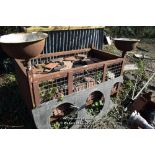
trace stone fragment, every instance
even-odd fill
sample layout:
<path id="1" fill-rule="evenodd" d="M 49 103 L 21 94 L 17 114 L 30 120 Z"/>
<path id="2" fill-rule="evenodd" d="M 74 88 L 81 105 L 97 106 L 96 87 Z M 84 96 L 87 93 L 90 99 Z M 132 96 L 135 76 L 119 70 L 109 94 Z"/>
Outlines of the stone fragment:
<path id="1" fill-rule="evenodd" d="M 127 71 L 138 70 L 138 68 L 136 64 L 126 64 L 124 67 L 124 71 Z"/>
<path id="2" fill-rule="evenodd" d="M 73 65 L 74 64 L 70 61 L 64 61 L 64 65 L 65 67 L 59 70 L 64 70 L 71 69 Z"/>
<path id="3" fill-rule="evenodd" d="M 76 56 L 80 59 L 84 59 L 87 58 L 87 55 L 83 54 L 79 54 Z"/>
<path id="4" fill-rule="evenodd" d="M 56 62 L 60 63 L 63 62 L 64 58 L 58 58 L 51 61 L 55 63 Z"/>
<path id="5" fill-rule="evenodd" d="M 64 58 L 65 61 L 76 61 L 77 59 L 73 56 L 68 57 Z"/>
<path id="6" fill-rule="evenodd" d="M 50 69 L 50 70 L 58 66 L 60 64 L 58 63 L 50 63 L 46 65 L 45 64 L 44 68 Z"/>

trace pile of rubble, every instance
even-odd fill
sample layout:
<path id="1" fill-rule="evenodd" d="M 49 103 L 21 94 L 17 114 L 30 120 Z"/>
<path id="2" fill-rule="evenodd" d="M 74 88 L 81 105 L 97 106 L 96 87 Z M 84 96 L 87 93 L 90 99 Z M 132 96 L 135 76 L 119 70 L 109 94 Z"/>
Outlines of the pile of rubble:
<path id="1" fill-rule="evenodd" d="M 69 69 L 78 67 L 91 64 L 98 62 L 102 61 L 101 60 L 96 58 L 89 57 L 85 54 L 79 54 L 75 56 L 69 56 L 67 57 L 54 59 L 50 62 L 46 64 L 46 63 L 39 64 L 35 65 L 33 69 L 35 73 L 43 73 L 41 72 L 48 73 L 52 72 L 63 71 Z"/>

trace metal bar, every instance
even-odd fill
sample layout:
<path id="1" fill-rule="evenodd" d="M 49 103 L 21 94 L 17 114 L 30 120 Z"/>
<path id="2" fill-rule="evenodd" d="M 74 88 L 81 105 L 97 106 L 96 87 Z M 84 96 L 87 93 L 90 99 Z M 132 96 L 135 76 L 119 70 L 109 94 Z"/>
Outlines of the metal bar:
<path id="1" fill-rule="evenodd" d="M 81 48 L 84 49 L 85 48 L 84 45 L 84 38 L 85 30 L 82 30 L 82 32 L 81 39 L 82 37 L 81 42 L 82 40 L 81 44 Z"/>
<path id="2" fill-rule="evenodd" d="M 45 51 L 46 55 L 49 51 L 48 46 L 49 48 L 49 44 L 48 41 L 49 43 L 49 38 L 45 40 L 45 49 L 44 47 Z"/>
<path id="3" fill-rule="evenodd" d="M 73 36 L 72 47 L 72 51 L 75 47 L 75 30 L 73 30 Z"/>
<path id="4" fill-rule="evenodd" d="M 78 31 L 76 30 L 74 31 L 76 32 L 75 39 L 76 37 L 75 42 L 75 48 L 78 49 Z"/>
<path id="5" fill-rule="evenodd" d="M 117 58 L 119 59 L 111 60 L 104 61 L 97 63 L 88 65 L 88 66 L 79 67 L 75 68 L 72 68 L 73 73 L 75 73 L 79 71 L 81 71 L 81 72 L 85 70 L 86 69 L 90 69 L 102 66 L 105 64 L 107 65 L 110 64 L 116 64 L 120 62 L 122 62 L 122 58 Z M 68 70 L 56 72 L 55 73 L 41 74 L 36 74 L 38 75 L 33 78 L 37 81 L 41 81 L 48 80 L 52 78 L 62 77 L 66 77 L 67 76 L 67 72 L 72 69 L 68 69 Z"/>
<path id="6" fill-rule="evenodd" d="M 96 48 L 99 49 L 99 30 L 96 30 L 97 34 L 96 44 Z"/>
<path id="7" fill-rule="evenodd" d="M 20 61 L 15 59 L 15 64 L 16 78 L 18 82 L 18 86 L 20 90 L 20 93 L 26 105 L 27 105 L 29 110 L 33 109 L 33 105 L 31 97 L 29 84 L 28 80 L 27 73 L 21 62 L 18 62 Z"/>
<path id="8" fill-rule="evenodd" d="M 96 42 L 95 37 L 96 32 L 94 28 L 93 33 L 93 38 L 92 43 L 93 41 L 93 46 L 95 49 L 95 40 Z"/>
<path id="9" fill-rule="evenodd" d="M 74 72 L 70 71 L 68 73 L 68 94 L 74 93 L 73 92 L 73 73 Z"/>
<path id="10" fill-rule="evenodd" d="M 23 65 L 21 61 L 22 60 L 16 59 L 15 60 L 15 61 L 24 74 L 26 77 L 27 74 L 26 69 Z"/>
<path id="11" fill-rule="evenodd" d="M 71 48 L 71 31 L 68 31 L 68 40 L 66 44 L 68 45 L 68 49 L 66 50 L 71 50 L 70 46 Z"/>
<path id="12" fill-rule="evenodd" d="M 58 49 L 59 46 L 58 37 L 59 39 L 58 32 L 54 32 L 56 33 L 56 52 L 59 52 L 59 47 Z"/>
<path id="13" fill-rule="evenodd" d="M 91 47 L 92 49 L 93 41 L 92 34 L 93 36 L 92 30 L 90 36 L 90 41 Z"/>
<path id="14" fill-rule="evenodd" d="M 96 42 L 97 38 L 97 34 L 95 29 L 95 34 L 94 41 L 95 41 L 94 45 L 97 50 L 97 40 Z"/>
<path id="15" fill-rule="evenodd" d="M 84 48 L 88 48 L 87 45 L 87 38 L 88 30 L 85 30 L 85 34 L 84 41 Z"/>
<path id="16" fill-rule="evenodd" d="M 107 69 L 107 65 L 105 63 L 103 66 L 103 82 L 106 81 L 106 77 Z"/>
<path id="17" fill-rule="evenodd" d="M 44 58 L 52 56 L 51 57 L 54 55 L 55 56 L 63 56 L 72 54 L 76 54 L 86 52 L 88 52 L 92 49 L 89 48 L 87 49 L 75 50 L 69 51 L 57 52 L 52 54 L 52 53 L 44 55 L 39 56 L 40 58 Z M 106 52 L 104 52 L 100 50 L 93 49 L 93 51 L 95 51 L 97 55 L 98 52 L 98 55 L 102 56 L 104 59 L 106 56 L 106 59 L 110 59 L 109 62 L 113 62 L 113 60 L 117 62 L 118 58 L 120 62 L 124 60 L 123 58 L 116 56 Z M 106 62 L 107 62 L 107 60 L 103 60 Z M 123 69 L 122 72 L 123 74 Z"/>
<path id="18" fill-rule="evenodd" d="M 28 85 L 29 88 L 28 88 L 30 92 L 30 96 L 33 106 L 34 108 L 35 106 L 35 105 L 33 93 L 32 87 L 33 75 L 32 70 L 28 70 L 30 71 L 27 70 L 27 75 Z"/>
<path id="19" fill-rule="evenodd" d="M 90 40 L 91 42 L 90 38 L 91 34 L 91 30 L 89 28 L 88 40 L 88 46 L 90 49 L 91 45 L 90 47 L 91 43 Z"/>
<path id="20" fill-rule="evenodd" d="M 51 43 L 52 45 L 51 36 L 49 32 L 48 35 L 48 45 L 49 43 L 48 48 L 48 52 L 49 54 L 52 50 L 51 47 L 52 47 Z"/>
<path id="21" fill-rule="evenodd" d="M 40 97 L 40 92 L 39 94 L 40 91 L 38 81 L 34 81 L 32 84 L 32 89 L 33 87 L 32 91 L 33 89 L 34 103 L 36 107 L 40 105 L 40 100 L 41 102 Z"/>
<path id="22" fill-rule="evenodd" d="M 71 49 L 72 51 L 75 47 L 74 46 L 74 39 L 75 37 L 74 30 L 72 30 L 72 34 L 71 43 Z"/>
<path id="23" fill-rule="evenodd" d="M 35 80 L 36 81 L 40 82 L 43 81 L 50 80 L 55 78 L 66 77 L 67 77 L 67 72 L 65 71 L 61 71 L 57 72 L 44 74 L 36 74 L 38 75 L 34 78 Z"/>
<path id="24" fill-rule="evenodd" d="M 68 51 L 69 49 L 68 45 L 69 39 L 69 31 L 65 31 L 67 32 L 66 35 L 66 41 L 65 45 L 66 47 L 65 51 Z"/>
<path id="25" fill-rule="evenodd" d="M 63 45 L 62 50 L 63 52 L 65 49 L 65 35 L 66 37 L 65 33 L 67 32 L 61 33 L 63 34 L 62 45 L 63 43 L 62 47 Z"/>
<path id="26" fill-rule="evenodd" d="M 58 52 L 62 51 L 60 49 L 60 32 L 58 31 L 56 32 L 57 36 L 57 52 Z"/>
<path id="27" fill-rule="evenodd" d="M 121 71 L 120 75 L 124 76 L 123 75 L 124 68 L 126 56 L 123 58 L 122 56 L 122 64 Z M 121 87 L 121 83 L 118 83 L 118 86 L 116 92 L 117 90 L 117 94 L 115 95 L 119 95 L 119 91 Z"/>
<path id="28" fill-rule="evenodd" d="M 75 41 L 76 35 L 75 30 L 73 30 L 72 35 L 72 46 L 71 44 L 72 50 L 76 48 L 75 45 Z"/>
<path id="29" fill-rule="evenodd" d="M 59 51 L 62 51 L 62 34 L 60 30 L 59 35 Z"/>
<path id="30" fill-rule="evenodd" d="M 78 43 L 79 48 L 77 49 L 82 49 L 82 41 L 81 43 L 82 39 L 81 41 L 82 37 L 82 30 L 80 30 L 79 33 L 79 45 Z"/>
<path id="31" fill-rule="evenodd" d="M 77 53 L 86 52 L 92 50 L 89 48 L 82 50 L 77 50 L 65 51 L 59 52 L 51 53 L 44 55 L 40 55 L 36 58 L 44 58 L 56 56 L 62 56 L 60 55 L 64 56 L 62 55 L 74 54 L 74 52 Z"/>
<path id="32" fill-rule="evenodd" d="M 99 28 L 99 44 L 98 42 L 99 46 L 99 49 L 102 50 L 102 38 L 104 38 L 100 36 L 103 35 L 101 30 Z"/>
<path id="33" fill-rule="evenodd" d="M 55 49 L 54 48 L 55 44 L 54 39 L 54 33 L 52 33 L 52 39 L 53 51 L 52 51 L 54 54 Z M 53 54 L 53 59 L 54 59 L 54 55 Z"/>

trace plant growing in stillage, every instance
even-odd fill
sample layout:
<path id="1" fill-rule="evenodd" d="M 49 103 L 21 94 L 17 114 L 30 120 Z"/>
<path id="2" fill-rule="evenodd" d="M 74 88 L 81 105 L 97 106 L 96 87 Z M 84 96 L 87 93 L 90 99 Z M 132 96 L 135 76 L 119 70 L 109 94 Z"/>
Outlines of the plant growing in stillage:
<path id="1" fill-rule="evenodd" d="M 140 79 L 146 81 L 148 80 L 148 78 L 145 71 L 145 65 L 143 60 L 141 60 L 137 61 L 137 63 L 138 68 L 137 75 L 140 77 L 138 78 L 142 78 Z"/>
<path id="2" fill-rule="evenodd" d="M 136 78 L 137 83 L 136 81 L 136 87 L 135 94 L 141 90 L 141 89 L 148 80 L 148 77 L 145 71 L 145 65 L 143 60 L 140 60 L 138 61 L 137 62 L 138 69 L 137 72 L 135 73 L 136 75 L 137 80 Z"/>
<path id="3" fill-rule="evenodd" d="M 55 109 L 53 110 L 52 115 L 50 118 L 50 123 L 52 128 L 57 129 L 59 128 L 63 129 L 67 129 L 72 127 L 76 121 L 78 111 L 77 113 L 77 109 L 78 110 L 76 106 L 75 108 L 72 104 L 68 103 L 64 103 L 60 105 Z"/>
<path id="4" fill-rule="evenodd" d="M 52 81 L 45 81 L 43 82 L 39 85 L 40 87 L 40 95 L 43 102 L 45 102 L 51 100 L 56 99 L 60 102 L 63 101 L 64 97 L 64 95 L 63 90 L 65 86 L 61 86 L 61 89 L 60 86 L 58 88 L 57 84 L 56 84 Z"/>
<path id="5" fill-rule="evenodd" d="M 103 105 L 104 105 L 103 100 L 96 100 L 98 101 L 94 101 L 91 105 L 86 108 L 88 113 L 92 115 L 93 116 L 95 116 L 100 113 L 101 109 L 102 111 Z"/>
<path id="6" fill-rule="evenodd" d="M 102 82 L 103 74 L 103 72 L 101 71 L 97 71 L 95 76 L 95 80 L 98 84 Z"/>
<path id="7" fill-rule="evenodd" d="M 56 85 L 53 84 L 53 82 L 51 86 L 50 84 L 50 88 L 48 88 L 49 86 L 48 87 L 49 83 L 48 81 L 45 81 L 41 83 L 40 86 L 40 95 L 43 102 L 45 102 L 53 99 L 53 98 L 56 94 L 58 90 L 57 89 Z"/>
<path id="8" fill-rule="evenodd" d="M 77 113 L 69 115 L 66 117 L 59 118 L 58 120 L 57 120 L 50 123 L 52 128 L 55 129 L 67 129 L 71 128 L 74 124 L 76 120 L 77 116 Z"/>

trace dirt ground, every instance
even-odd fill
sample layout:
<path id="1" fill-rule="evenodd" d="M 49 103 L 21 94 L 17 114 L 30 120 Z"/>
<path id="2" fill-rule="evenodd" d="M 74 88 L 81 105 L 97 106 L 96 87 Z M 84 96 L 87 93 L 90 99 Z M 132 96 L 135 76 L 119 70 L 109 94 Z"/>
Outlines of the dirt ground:
<path id="1" fill-rule="evenodd" d="M 15 128 L 19 129 L 24 128 L 35 128 L 32 118 L 28 112 L 26 107 L 21 98 L 20 95 L 17 82 L 16 83 L 15 73 L 10 73 L 12 74 L 4 74 L 0 75 L 0 128 Z M 97 121 L 93 121 L 86 125 L 81 126 L 81 128 L 86 128 L 91 129 L 95 128 L 106 129 L 124 129 L 128 128 L 128 120 L 131 113 L 127 111 L 125 112 L 124 110 L 122 96 L 121 92 L 120 91 L 120 95 L 114 99 L 115 104 L 117 105 L 113 110 L 109 112 L 107 116 L 103 117 L 101 120 Z M 152 59 L 144 59 L 144 68 L 147 69 L 154 71 L 155 65 L 155 39 L 142 39 L 138 46 L 140 48 L 128 53 L 127 59 L 127 63 L 134 63 L 136 58 L 134 58 L 134 53 L 137 53 L 142 54 L 151 58 Z M 112 45 L 108 47 L 105 47 L 105 49 L 119 55 L 122 54 Z M 147 88 L 153 92 L 155 92 L 155 87 L 154 85 L 155 81 L 155 77 L 150 83 L 151 88 Z M 147 71 L 147 76 L 150 77 L 152 73 L 151 71 Z M 133 74 L 133 72 L 130 73 Z"/>

